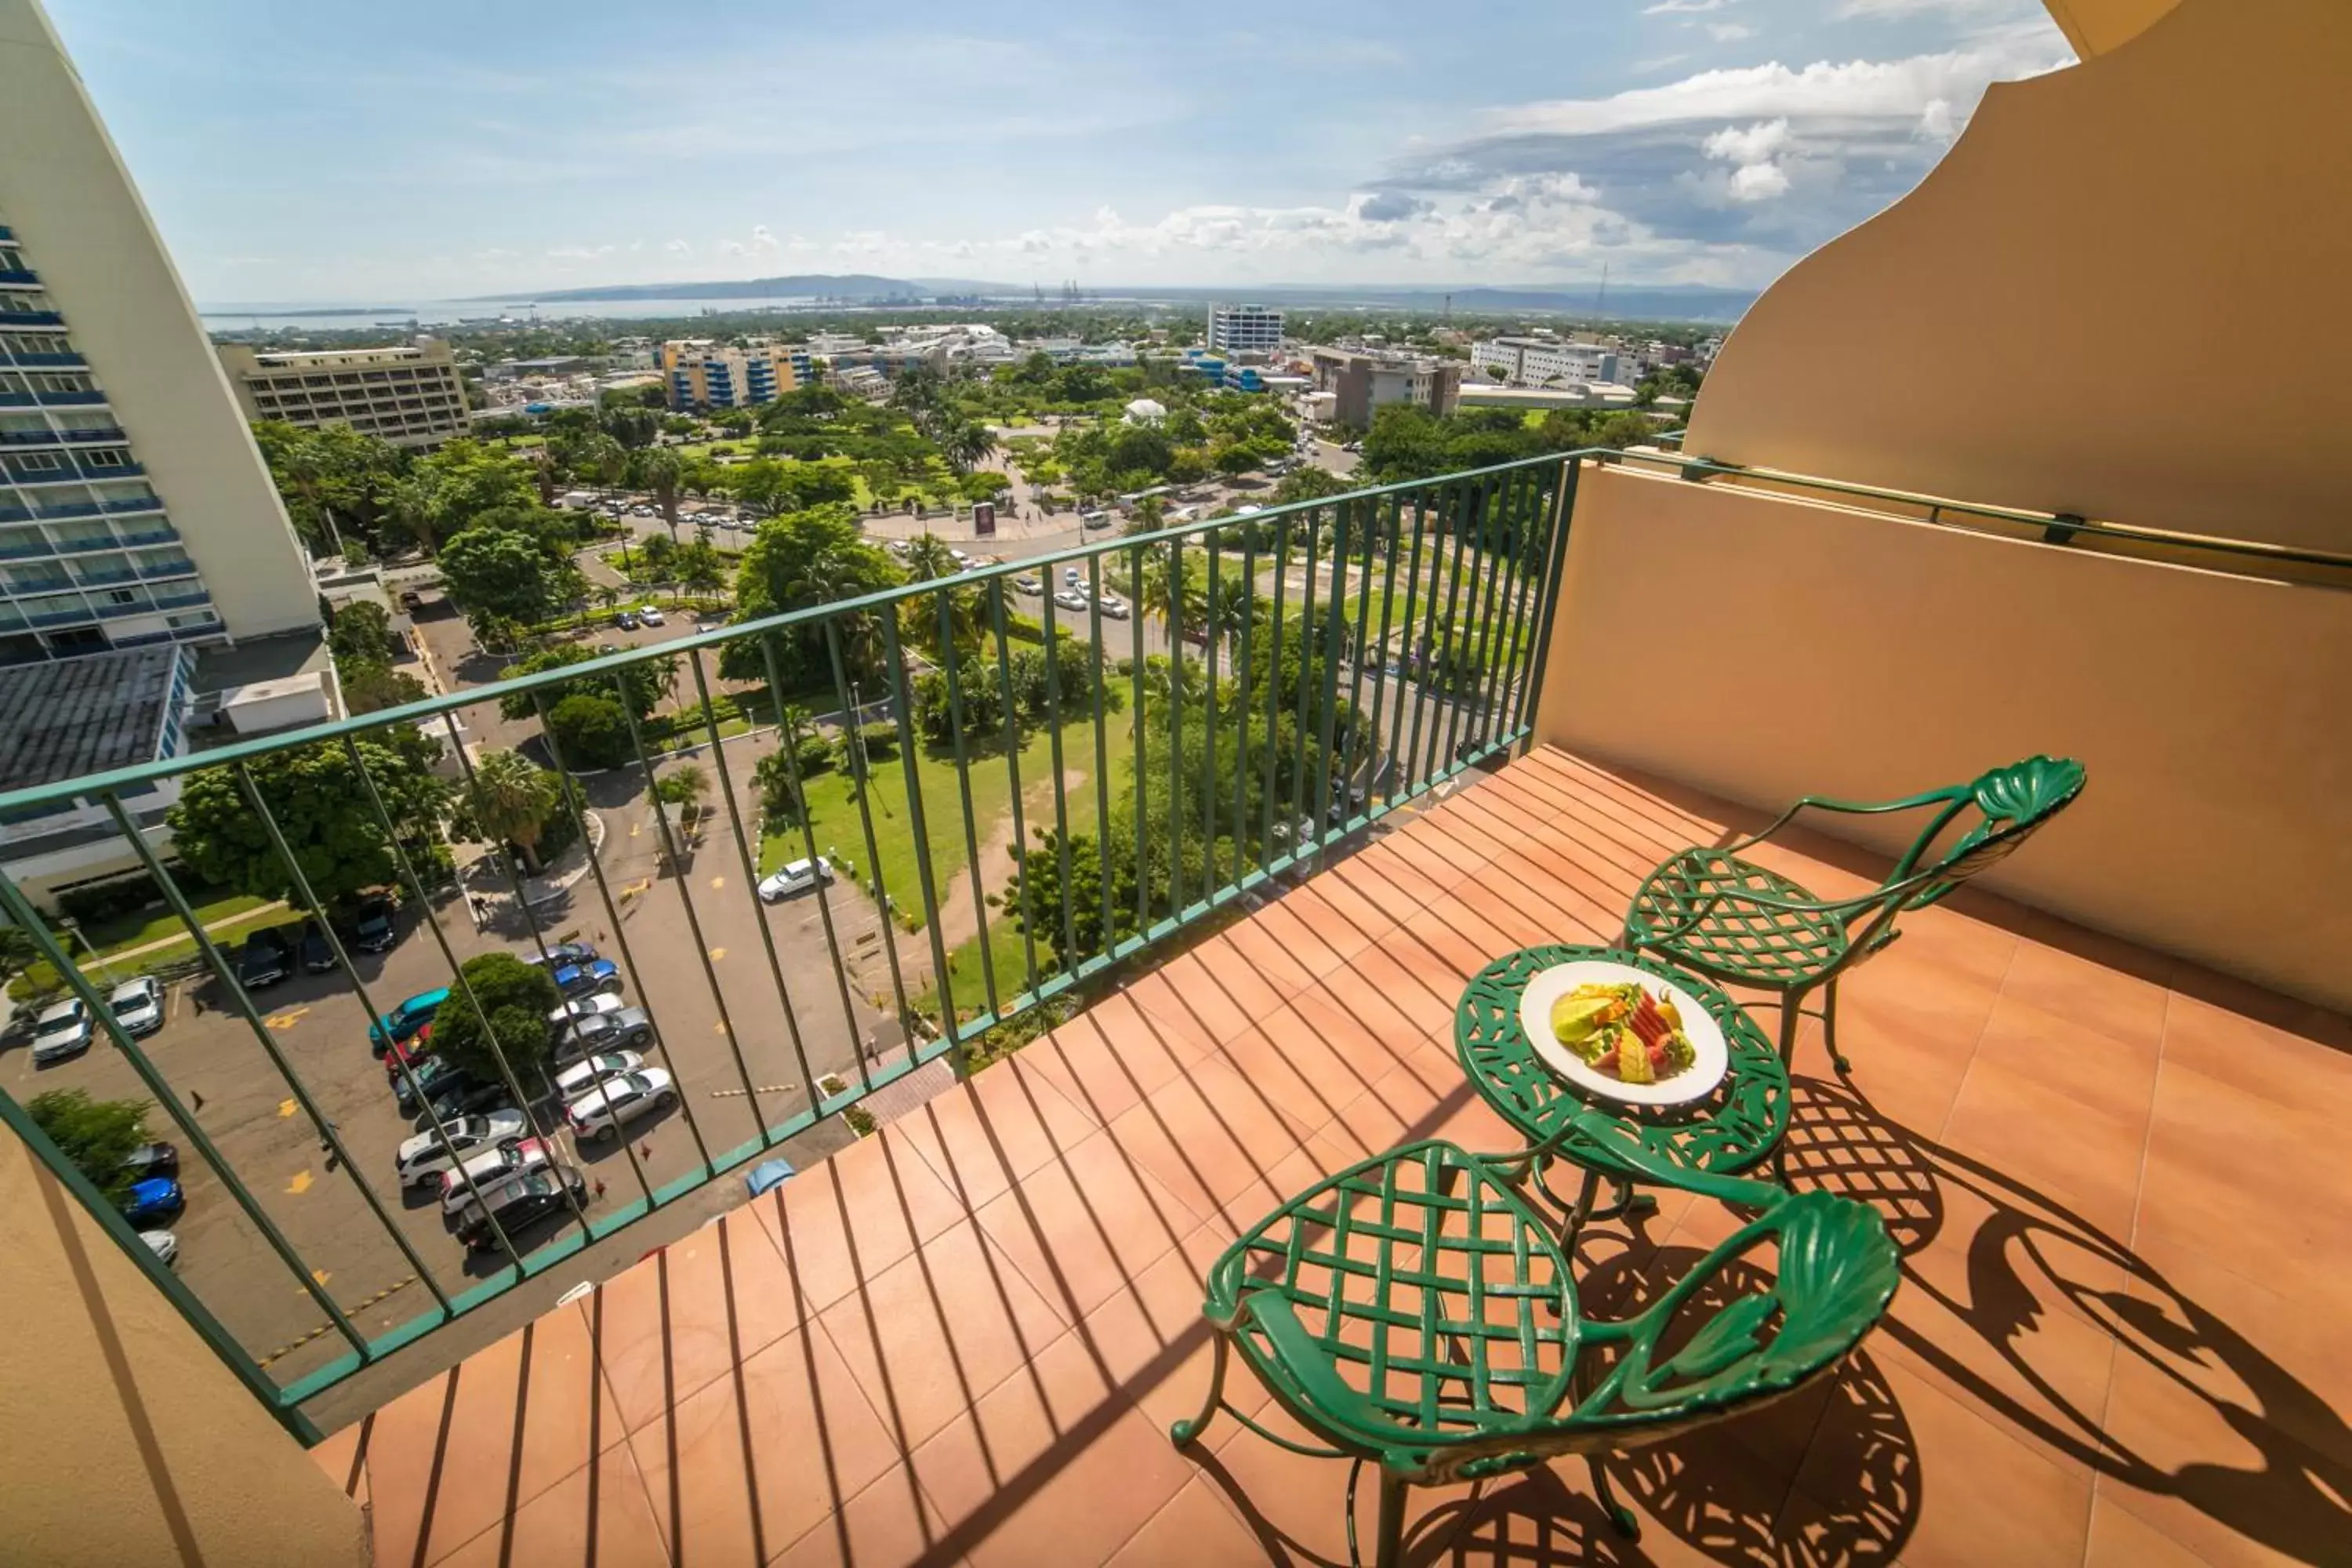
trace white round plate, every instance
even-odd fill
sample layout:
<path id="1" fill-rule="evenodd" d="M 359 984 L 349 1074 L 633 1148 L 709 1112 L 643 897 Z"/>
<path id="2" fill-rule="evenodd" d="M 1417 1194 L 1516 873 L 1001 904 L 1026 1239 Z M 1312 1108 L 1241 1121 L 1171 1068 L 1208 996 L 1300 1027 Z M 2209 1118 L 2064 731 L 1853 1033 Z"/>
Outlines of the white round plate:
<path id="1" fill-rule="evenodd" d="M 1727 1048 L 1719 1026 L 1695 996 L 1683 988 L 1629 965 L 1607 961 L 1578 961 L 1555 965 L 1532 975 L 1525 988 L 1519 1019 L 1538 1057 L 1557 1074 L 1590 1094 L 1632 1104 L 1669 1107 L 1702 1099 L 1713 1091 L 1727 1072 Z M 1653 995 L 1673 1001 L 1694 1050 L 1693 1066 L 1664 1082 L 1631 1085 L 1592 1068 L 1558 1040 L 1549 1023 L 1555 1000 L 1586 984 L 1638 984 Z"/>

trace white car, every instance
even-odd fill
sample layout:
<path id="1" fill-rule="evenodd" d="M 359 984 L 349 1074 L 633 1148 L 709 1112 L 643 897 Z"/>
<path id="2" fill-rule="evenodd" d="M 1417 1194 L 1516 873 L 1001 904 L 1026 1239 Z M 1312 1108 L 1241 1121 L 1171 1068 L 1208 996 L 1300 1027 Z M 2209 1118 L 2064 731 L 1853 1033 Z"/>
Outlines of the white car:
<path id="1" fill-rule="evenodd" d="M 641 624 L 650 626 L 660 626 L 666 624 L 664 616 L 656 605 L 648 604 L 640 607 L 637 613 Z"/>
<path id="2" fill-rule="evenodd" d="M 398 1148 L 396 1158 L 399 1181 L 404 1189 L 434 1182 L 460 1158 L 468 1157 L 486 1147 L 494 1147 L 522 1141 L 531 1131 L 522 1111 L 509 1109 L 457 1118 L 445 1122 L 450 1140 L 446 1145 L 431 1130 L 404 1140 Z"/>
<path id="3" fill-rule="evenodd" d="M 1089 604 L 1084 594 L 1074 589 L 1066 589 L 1054 595 L 1054 603 L 1066 609 L 1081 613 L 1085 612 Z"/>
<path id="4" fill-rule="evenodd" d="M 559 1099 L 569 1101 L 604 1080 L 637 1070 L 645 1065 L 643 1057 L 637 1052 L 625 1050 L 591 1056 L 576 1062 L 557 1074 L 552 1080 L 553 1090 Z"/>
<path id="5" fill-rule="evenodd" d="M 1083 579 L 1079 569 L 1075 566 L 1066 566 L 1063 574 L 1064 584 L 1076 589 L 1081 585 Z"/>
<path id="6" fill-rule="evenodd" d="M 551 1163 L 549 1147 L 539 1139 L 527 1139 L 512 1143 L 497 1146 L 468 1157 L 461 1168 L 454 1168 L 440 1174 L 442 1207 L 446 1215 L 456 1215 L 471 1202 L 476 1190 L 488 1195 L 515 1178 Z M 473 1184 L 469 1190 L 467 1178 L 470 1176 Z"/>
<path id="7" fill-rule="evenodd" d="M 620 996 L 609 992 L 577 997 L 548 1015 L 551 1028 L 562 1028 L 571 1020 L 589 1016 L 618 1012 L 626 1005 Z"/>
<path id="8" fill-rule="evenodd" d="M 164 995 L 161 984 L 151 976 L 142 976 L 118 986 L 109 995 L 109 1006 L 118 1025 L 132 1037 L 142 1037 L 160 1030 L 164 1021 Z"/>
<path id="9" fill-rule="evenodd" d="M 1129 613 L 1128 604 L 1115 595 L 1105 594 L 1097 599 L 1102 614 L 1116 619 L 1126 619 Z"/>
<path id="10" fill-rule="evenodd" d="M 577 1137 L 604 1141 L 617 1137 L 623 1125 L 642 1116 L 662 1110 L 677 1103 L 677 1095 L 669 1073 L 650 1068 L 601 1083 L 567 1104 L 564 1117 Z"/>
<path id="11" fill-rule="evenodd" d="M 1044 593 L 1044 584 L 1040 579 L 1032 574 L 1023 574 L 1013 577 L 1013 585 L 1016 592 L 1025 595 L 1038 595 Z"/>
<path id="12" fill-rule="evenodd" d="M 832 881 L 835 874 L 829 864 L 821 856 L 813 861 L 806 858 L 790 862 L 760 882 L 757 889 L 759 898 L 764 902 L 776 903 L 790 896 Z"/>
<path id="13" fill-rule="evenodd" d="M 88 1011 L 79 998 L 68 998 L 48 1007 L 37 1016 L 31 1056 L 36 1066 L 67 1058 L 86 1050 L 93 1040 L 93 1025 Z"/>
<path id="14" fill-rule="evenodd" d="M 155 1229 L 138 1233 L 141 1239 L 167 1268 L 175 1267 L 178 1249 L 176 1236 L 170 1229 Z"/>

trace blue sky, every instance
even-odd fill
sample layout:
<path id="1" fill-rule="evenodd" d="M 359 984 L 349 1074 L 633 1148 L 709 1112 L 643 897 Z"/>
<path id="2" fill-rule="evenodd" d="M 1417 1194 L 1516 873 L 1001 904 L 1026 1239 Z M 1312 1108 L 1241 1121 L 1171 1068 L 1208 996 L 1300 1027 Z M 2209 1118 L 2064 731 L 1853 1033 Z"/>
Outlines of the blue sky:
<path id="1" fill-rule="evenodd" d="M 199 301 L 404 301 L 594 283 L 855 271 L 1029 284 L 1531 283 L 1592 279 L 1755 285 L 1914 185 L 1965 123 L 1988 83 L 2037 74 L 2072 58 L 2036 0 L 1346 0 L 969 5 L 494 0 L 356 5 L 346 0 L 48 0 L 47 4 Z"/>

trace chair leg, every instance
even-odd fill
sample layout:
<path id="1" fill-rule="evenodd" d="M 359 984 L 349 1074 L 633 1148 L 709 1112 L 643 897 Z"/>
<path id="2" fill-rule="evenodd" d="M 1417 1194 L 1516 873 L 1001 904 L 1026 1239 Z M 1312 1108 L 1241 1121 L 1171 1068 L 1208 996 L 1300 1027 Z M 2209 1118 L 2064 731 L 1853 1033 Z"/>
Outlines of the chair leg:
<path id="1" fill-rule="evenodd" d="M 1579 1236 L 1592 1212 L 1601 1179 L 1599 1172 L 1587 1167 L 1583 1172 L 1577 1200 L 1570 1211 L 1562 1233 L 1563 1252 L 1572 1254 Z"/>
<path id="2" fill-rule="evenodd" d="M 1838 980 L 1832 979 L 1826 986 L 1823 1016 L 1825 1043 L 1835 1071 L 1842 1077 L 1851 1077 L 1851 1065 L 1839 1050 L 1837 1040 L 1837 1013 Z"/>
<path id="3" fill-rule="evenodd" d="M 1801 1005 L 1804 991 L 1783 992 L 1780 1028 L 1779 1051 L 1785 1067 L 1793 1068 L 1793 1056 L 1802 1016 Z"/>
<path id="4" fill-rule="evenodd" d="M 1408 1483 L 1402 1479 L 1391 1477 L 1383 1470 L 1381 1480 L 1379 1517 L 1375 1563 L 1378 1568 L 1394 1568 L 1401 1560 L 1404 1521 L 1404 1510 Z"/>
<path id="5" fill-rule="evenodd" d="M 1220 1330 L 1213 1333 L 1213 1366 L 1208 1393 L 1199 1415 L 1192 1419 L 1181 1419 L 1171 1425 L 1171 1438 L 1180 1447 L 1189 1446 L 1198 1438 L 1221 1402 L 1223 1383 L 1226 1374 L 1229 1348 L 1228 1336 Z"/>
<path id="6" fill-rule="evenodd" d="M 1613 1527 L 1621 1536 L 1630 1541 L 1639 1541 L 1641 1525 L 1635 1516 L 1617 1500 L 1597 1456 L 1588 1455 L 1588 1463 L 1597 1498 Z"/>

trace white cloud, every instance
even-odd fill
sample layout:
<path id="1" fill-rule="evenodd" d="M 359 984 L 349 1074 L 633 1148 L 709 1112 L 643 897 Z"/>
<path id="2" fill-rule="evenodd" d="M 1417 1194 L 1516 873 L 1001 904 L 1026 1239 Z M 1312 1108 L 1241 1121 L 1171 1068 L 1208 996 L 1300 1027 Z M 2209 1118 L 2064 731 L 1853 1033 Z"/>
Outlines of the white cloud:
<path id="1" fill-rule="evenodd" d="M 1702 150 L 1707 157 L 1726 160 L 1740 164 L 1751 164 L 1768 161 L 1789 142 L 1790 122 L 1785 117 L 1767 122 L 1759 122 L 1745 128 L 1728 127 L 1709 136 L 1702 143 Z"/>
<path id="2" fill-rule="evenodd" d="M 1946 100 L 1938 98 L 1928 101 L 1921 110 L 1920 131 L 1925 137 L 1939 141 L 1949 141 L 1955 136 L 1957 130 L 1956 119 L 1952 105 Z"/>
<path id="3" fill-rule="evenodd" d="M 1893 18 L 1938 13 L 1958 16 L 2021 14 L 2042 9 L 2038 0 L 1841 0 L 1835 15 L 1840 20 L 1864 17 Z"/>
<path id="4" fill-rule="evenodd" d="M 772 253 L 780 248 L 779 243 L 769 228 L 763 225 L 756 225 L 751 231 L 751 249 L 759 253 Z"/>
<path id="5" fill-rule="evenodd" d="M 1643 7 L 1643 15 L 1654 15 L 1689 13 L 1694 14 L 1707 13 L 1724 9 L 1736 0 L 1657 0 L 1654 4 Z"/>
<path id="6" fill-rule="evenodd" d="M 665 244 L 664 248 L 667 252 L 680 255 L 689 254 L 692 248 L 688 241 L 682 238 L 673 238 Z"/>
<path id="7" fill-rule="evenodd" d="M 1711 38 L 1719 43 L 1738 42 L 1756 36 L 1756 29 L 1743 23 L 1709 23 L 1706 28 Z"/>
<path id="8" fill-rule="evenodd" d="M 1744 202 L 1763 201 L 1787 194 L 1791 183 L 1789 174 L 1778 164 L 1767 163 L 1741 166 L 1735 171 L 1729 182 L 1728 192 L 1734 200 Z"/>

